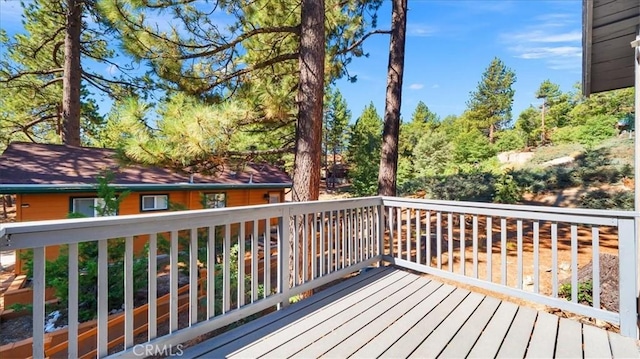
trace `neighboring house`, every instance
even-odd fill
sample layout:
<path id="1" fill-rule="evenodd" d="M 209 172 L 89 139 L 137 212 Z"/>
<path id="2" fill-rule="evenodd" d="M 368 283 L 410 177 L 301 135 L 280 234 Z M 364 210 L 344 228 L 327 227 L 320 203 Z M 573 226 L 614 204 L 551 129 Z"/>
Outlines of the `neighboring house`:
<path id="1" fill-rule="evenodd" d="M 291 179 L 285 172 L 271 165 L 248 163 L 238 173 L 227 168 L 217 176 L 189 175 L 177 173 L 168 169 L 138 165 L 120 166 L 114 150 L 108 149 L 17 142 L 9 145 L 0 157 L 0 194 L 16 194 L 16 222 L 58 219 L 67 218 L 70 212 L 78 212 L 88 216 L 96 216 L 95 209 L 100 203 L 95 191 L 97 177 L 109 169 L 115 175 L 111 185 L 118 190 L 131 192 L 120 205 L 117 215 L 146 213 L 169 210 L 170 204 L 175 204 L 188 209 L 198 209 L 284 202 L 285 190 L 291 187 Z M 47 258 L 56 257 L 58 252 L 57 249 L 47 252 Z"/>

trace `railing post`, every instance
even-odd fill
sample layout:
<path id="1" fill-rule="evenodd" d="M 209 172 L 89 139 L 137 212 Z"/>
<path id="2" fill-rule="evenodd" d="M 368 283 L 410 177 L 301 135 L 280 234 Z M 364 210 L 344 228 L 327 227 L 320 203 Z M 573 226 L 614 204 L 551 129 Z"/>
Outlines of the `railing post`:
<path id="1" fill-rule="evenodd" d="M 278 290 L 285 295 L 282 302 L 278 305 L 278 309 L 281 309 L 289 304 L 290 276 L 295 274 L 290 273 L 290 230 L 296 230 L 295 225 L 296 227 L 295 219 L 292 219 L 290 207 L 287 207 L 283 212 L 282 217 L 279 217 L 278 222 Z M 285 222 L 287 225 L 285 228 Z"/>
<path id="2" fill-rule="evenodd" d="M 637 292 L 636 287 L 637 283 L 636 278 L 637 269 L 636 250 L 635 219 L 625 218 L 619 220 L 618 224 L 619 248 L 619 304 L 620 326 L 620 333 L 625 336 L 635 338 L 637 337 Z"/>

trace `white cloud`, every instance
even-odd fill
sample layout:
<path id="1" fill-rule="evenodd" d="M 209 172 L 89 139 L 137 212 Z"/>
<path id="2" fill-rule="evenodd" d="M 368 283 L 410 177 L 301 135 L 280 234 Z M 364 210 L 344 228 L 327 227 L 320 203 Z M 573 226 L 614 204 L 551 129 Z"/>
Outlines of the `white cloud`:
<path id="1" fill-rule="evenodd" d="M 434 26 L 427 25 L 421 24 L 411 24 L 411 23 L 407 25 L 407 35 L 409 36 L 426 37 L 432 36 L 438 32 L 438 29 Z"/>
<path id="2" fill-rule="evenodd" d="M 508 50 L 513 53 L 513 57 L 529 60 L 543 61 L 549 69 L 558 70 L 580 70 L 582 49 L 581 44 L 582 35 L 579 21 L 576 21 L 576 16 L 568 14 L 548 14 L 534 18 L 531 25 L 521 27 L 518 31 L 500 35 L 501 41 L 508 45 Z"/>
<path id="3" fill-rule="evenodd" d="M 542 59 L 563 57 L 564 58 L 571 58 L 575 57 L 580 58 L 582 53 L 581 47 L 569 46 L 560 46 L 558 47 L 521 47 L 511 48 L 517 52 L 516 57 L 524 59 Z"/>
<path id="4" fill-rule="evenodd" d="M 423 86 L 425 85 L 418 83 L 414 83 L 409 86 L 409 89 L 414 90 L 419 90 L 425 87 Z"/>

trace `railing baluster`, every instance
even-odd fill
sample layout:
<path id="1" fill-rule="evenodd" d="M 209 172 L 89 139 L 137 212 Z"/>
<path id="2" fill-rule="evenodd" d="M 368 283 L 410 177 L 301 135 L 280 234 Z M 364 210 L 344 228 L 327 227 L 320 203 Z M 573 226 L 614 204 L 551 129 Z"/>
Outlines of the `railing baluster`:
<path id="1" fill-rule="evenodd" d="M 523 286 L 523 223 L 522 219 L 518 219 L 517 222 L 517 288 L 522 290 Z"/>
<path id="2" fill-rule="evenodd" d="M 125 311 L 124 314 L 125 318 L 124 325 L 124 348 L 127 349 L 133 346 L 134 340 L 133 332 L 134 328 L 134 302 L 133 304 L 134 291 L 133 284 L 135 280 L 133 270 L 133 236 L 129 236 L 125 238 L 124 267 L 124 307 Z"/>
<path id="3" fill-rule="evenodd" d="M 397 249 L 398 251 L 397 258 L 402 258 L 402 208 L 398 207 L 396 208 L 397 218 L 396 216 L 397 231 Z"/>
<path id="4" fill-rule="evenodd" d="M 406 211 L 406 252 L 407 250 L 406 259 L 407 261 L 411 261 L 411 212 L 411 208 L 407 208 Z"/>
<path id="5" fill-rule="evenodd" d="M 317 272 L 318 273 L 317 269 L 318 265 L 318 256 L 317 254 L 318 250 L 317 246 L 318 244 L 317 238 L 317 234 L 318 213 L 314 212 L 312 217 L 311 236 L 311 278 L 315 280 L 318 276 Z"/>
<path id="6" fill-rule="evenodd" d="M 70 243 L 68 249 L 69 274 L 68 281 L 68 358 L 78 358 L 78 295 L 79 291 L 78 252 L 78 243 Z"/>
<path id="7" fill-rule="evenodd" d="M 32 310 L 33 316 L 32 320 L 33 336 L 33 358 L 38 358 L 43 359 L 45 354 L 44 341 L 45 298 L 45 282 L 46 268 L 45 247 L 37 247 L 33 249 L 33 303 Z M 103 327 L 101 332 L 97 333 L 106 335 Z"/>
<path id="8" fill-rule="evenodd" d="M 238 255 L 237 253 L 238 259 L 237 292 L 237 302 L 236 308 L 239 308 L 245 304 L 245 281 L 246 263 L 245 259 L 246 253 L 245 243 L 246 233 L 246 222 L 243 221 L 238 223 L 239 225 L 239 234 L 237 235 Z"/>
<path id="9" fill-rule="evenodd" d="M 310 264 L 309 259 L 309 236 L 308 232 L 309 228 L 308 223 L 309 217 L 306 213 L 301 216 L 303 220 L 302 227 L 303 232 L 302 239 L 302 277 L 301 284 L 308 281 L 308 269 Z"/>
<path id="10" fill-rule="evenodd" d="M 416 230 L 416 261 L 418 264 L 422 264 L 422 260 L 421 256 L 422 248 L 421 227 L 421 221 L 420 223 L 421 217 L 420 210 L 416 208 L 416 218 L 415 222 Z"/>
<path id="11" fill-rule="evenodd" d="M 189 326 L 191 326 L 197 322 L 198 306 L 198 284 L 199 286 L 198 275 L 198 228 L 190 228 L 190 240 L 189 257 L 190 261 L 189 266 L 189 316 Z"/>
<path id="12" fill-rule="evenodd" d="M 278 220 L 278 272 L 278 291 L 284 295 L 284 300 L 278 304 L 278 309 L 281 309 L 289 305 L 289 296 L 290 284 L 289 280 L 292 276 L 295 279 L 291 282 L 295 283 L 296 272 L 291 273 L 289 270 L 290 250 L 290 242 L 293 238 L 290 238 L 290 228 L 293 226 L 295 232 L 297 232 L 295 215 L 292 216 L 289 208 Z M 294 241 L 294 249 L 296 245 Z M 294 221 L 292 225 L 291 221 Z"/>
<path id="13" fill-rule="evenodd" d="M 223 248 L 223 293 L 222 298 L 223 302 L 222 311 L 223 314 L 231 310 L 231 305 L 231 287 L 230 268 L 230 264 L 231 230 L 231 224 L 225 224 L 224 226 L 225 230 Z"/>
<path id="14" fill-rule="evenodd" d="M 348 255 L 347 241 L 347 229 L 351 226 L 347 223 L 349 222 L 349 218 L 347 214 L 347 209 L 342 210 L 342 214 L 341 243 L 341 249 L 340 253 L 341 259 L 341 268 L 345 268 L 347 264 L 346 260 Z"/>
<path id="15" fill-rule="evenodd" d="M 394 243 L 395 239 L 394 232 L 394 221 L 393 219 L 394 211 L 393 207 L 388 207 L 388 216 L 389 240 L 389 255 L 394 258 Z"/>
<path id="16" fill-rule="evenodd" d="M 156 338 L 157 334 L 157 233 L 153 233 L 149 235 L 148 264 L 148 316 L 147 320 L 148 324 L 148 340 L 150 341 Z"/>
<path id="17" fill-rule="evenodd" d="M 175 230 L 171 232 L 170 253 L 170 320 L 169 333 L 172 333 L 178 329 L 178 280 L 179 276 L 178 261 L 178 231 Z"/>
<path id="18" fill-rule="evenodd" d="M 348 257 L 346 259 L 346 265 L 345 262 L 345 258 L 343 258 L 343 268 L 352 264 L 353 262 L 354 249 L 353 244 L 353 234 L 354 230 L 353 225 L 353 209 L 348 209 L 350 210 L 345 210 L 345 217 L 347 221 L 345 230 L 346 232 L 346 239 L 345 237 L 346 242 L 347 254 L 342 256 Z"/>
<path id="19" fill-rule="evenodd" d="M 301 229 L 299 225 L 298 215 L 292 215 L 293 225 L 293 246 L 292 250 L 293 256 L 293 287 L 298 285 L 299 261 L 299 254 L 300 238 L 299 233 Z"/>
<path id="20" fill-rule="evenodd" d="M 451 212 L 447 213 L 448 241 L 448 268 L 449 272 L 453 272 L 453 266 L 454 262 L 453 253 L 453 214 L 454 213 Z"/>
<path id="21" fill-rule="evenodd" d="M 333 211 L 329 211 L 329 222 L 327 225 L 327 236 L 328 234 L 327 244 L 328 248 L 327 249 L 327 275 L 333 271 L 333 234 L 335 230 L 336 226 L 333 222 Z"/>
<path id="22" fill-rule="evenodd" d="M 207 317 L 212 319 L 215 315 L 215 282 L 216 268 L 215 270 L 216 258 L 215 244 L 216 238 L 216 226 L 208 226 L 207 247 Z"/>
<path id="23" fill-rule="evenodd" d="M 577 303 L 578 301 L 578 246 L 577 229 L 577 225 L 573 224 L 571 226 L 571 284 L 572 286 L 571 291 L 571 302 Z"/>
<path id="24" fill-rule="evenodd" d="M 638 334 L 637 319 L 637 285 L 636 281 L 637 261 L 637 245 L 636 222 L 637 218 L 618 219 L 618 232 L 619 277 L 619 306 L 620 328 L 620 334 L 636 339 Z"/>
<path id="25" fill-rule="evenodd" d="M 265 218 L 265 228 L 263 238 L 264 242 L 263 251 L 263 270 L 264 278 L 263 282 L 264 290 L 263 297 L 266 298 L 270 294 L 271 290 L 271 239 L 271 218 Z M 276 232 L 278 237 L 280 235 Z M 279 229 L 275 230 L 278 231 Z"/>
<path id="26" fill-rule="evenodd" d="M 436 242 L 437 262 L 437 267 L 438 269 L 442 269 L 442 213 L 438 211 L 436 215 L 437 215 L 436 225 L 437 229 L 436 238 Z"/>
<path id="27" fill-rule="evenodd" d="M 466 243 L 465 232 L 465 215 L 460 213 L 460 222 L 459 226 L 460 230 L 459 238 L 460 260 L 460 267 L 461 275 L 466 276 L 466 264 L 465 247 Z"/>
<path id="28" fill-rule="evenodd" d="M 533 275 L 534 289 L 534 293 L 539 293 L 539 281 L 540 277 L 539 272 L 540 274 L 539 265 L 539 254 L 540 250 L 539 243 L 539 234 L 540 230 L 539 225 L 539 221 L 535 220 L 533 223 L 533 262 L 534 271 Z"/>
<path id="29" fill-rule="evenodd" d="M 259 236 L 259 221 L 254 219 L 252 223 L 251 248 L 252 257 L 251 260 L 251 286 L 252 284 L 251 293 L 251 301 L 252 303 L 258 300 L 258 296 L 259 276 L 258 272 L 259 266 L 259 256 L 258 252 Z M 267 245 L 265 237 L 265 246 Z"/>
<path id="30" fill-rule="evenodd" d="M 493 280 L 492 273 L 492 269 L 493 237 L 493 230 L 492 217 L 488 216 L 486 218 L 486 259 L 487 257 L 486 263 L 487 281 L 492 282 Z"/>
<path id="31" fill-rule="evenodd" d="M 552 294 L 554 298 L 558 298 L 558 255 L 557 250 L 558 252 L 557 233 L 558 227 L 557 222 L 551 222 L 551 232 L 552 260 L 551 258 L 552 266 Z"/>
<path id="32" fill-rule="evenodd" d="M 600 295 L 601 291 L 600 284 L 600 268 L 599 241 L 599 226 L 592 226 L 592 268 L 593 272 L 592 277 L 592 295 L 593 307 L 599 309 L 600 307 Z"/>
<path id="33" fill-rule="evenodd" d="M 321 212 L 320 222 L 321 220 L 320 229 L 320 269 L 319 267 L 320 277 L 326 275 L 325 270 L 326 252 L 325 254 L 326 248 L 327 239 L 325 236 L 325 227 L 327 223 L 325 215 L 325 212 Z"/>
<path id="34" fill-rule="evenodd" d="M 431 251 L 432 247 L 431 232 L 431 211 L 429 210 L 427 211 L 426 212 L 426 244 L 425 242 L 426 250 L 426 255 L 425 262 L 427 266 L 431 266 L 432 262 L 432 255 Z"/>
<path id="35" fill-rule="evenodd" d="M 98 240 L 98 289 L 97 338 L 97 349 L 98 357 L 105 357 L 108 353 L 108 270 L 108 240 Z M 40 329 L 34 326 L 34 334 Z"/>
<path id="36" fill-rule="evenodd" d="M 340 251 L 340 244 L 341 222 L 341 211 L 336 210 L 336 217 L 334 227 L 334 241 L 333 245 L 334 251 L 333 256 L 334 254 L 334 266 L 331 271 L 337 271 L 340 267 L 340 259 L 339 255 Z"/>
<path id="37" fill-rule="evenodd" d="M 472 228 L 473 234 L 472 243 L 473 249 L 472 247 L 473 253 L 473 277 L 477 279 L 478 277 L 478 245 L 479 247 L 478 238 L 478 217 L 477 215 L 473 215 L 473 224 L 472 222 L 473 230 Z"/>
<path id="38" fill-rule="evenodd" d="M 501 285 L 507 285 L 508 281 L 507 280 L 507 227 L 507 219 L 503 217 L 501 219 Z"/>

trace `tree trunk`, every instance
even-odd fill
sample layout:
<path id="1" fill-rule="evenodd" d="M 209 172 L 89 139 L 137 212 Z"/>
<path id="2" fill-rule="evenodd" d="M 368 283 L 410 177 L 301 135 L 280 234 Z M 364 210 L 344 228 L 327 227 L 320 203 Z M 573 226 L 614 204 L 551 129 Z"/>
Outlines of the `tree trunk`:
<path id="1" fill-rule="evenodd" d="M 383 137 L 378 183 L 378 194 L 386 196 L 396 196 L 396 188 L 398 157 L 398 144 L 400 121 L 400 113 L 404 64 L 407 6 L 407 0 L 392 0 L 392 26 L 390 42 L 390 48 L 388 68 L 388 77 L 385 110 Z"/>
<path id="2" fill-rule="evenodd" d="M 64 50 L 64 64 L 62 114 L 63 118 L 63 142 L 69 145 L 80 146 L 80 111 L 81 107 L 80 100 L 81 74 L 80 51 L 80 43 L 82 23 L 82 0 L 67 0 L 66 26 Z"/>
<path id="3" fill-rule="evenodd" d="M 292 198 L 295 202 L 317 200 L 319 195 L 321 160 L 322 148 L 321 149 L 324 83 L 325 39 L 324 25 L 325 19 L 324 0 L 302 0 L 301 7 L 301 26 L 299 62 L 300 78 L 297 96 L 298 112 L 293 180 Z M 296 259 L 301 263 L 303 251 L 301 249 L 302 241 L 299 242 L 298 258 L 293 258 L 294 236 L 293 230 L 291 234 L 290 251 L 291 255 L 289 265 L 291 275 L 289 284 L 293 285 L 293 264 Z M 304 227 L 298 222 L 299 238 L 304 238 L 301 234 Z M 301 277 L 302 265 L 298 265 L 299 277 Z M 310 256 L 307 263 L 311 265 Z"/>

